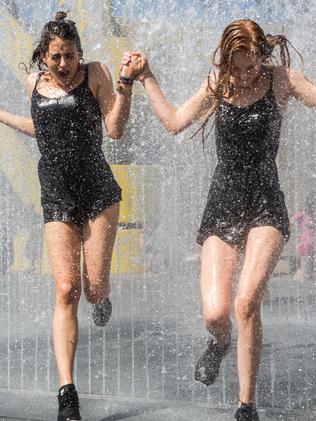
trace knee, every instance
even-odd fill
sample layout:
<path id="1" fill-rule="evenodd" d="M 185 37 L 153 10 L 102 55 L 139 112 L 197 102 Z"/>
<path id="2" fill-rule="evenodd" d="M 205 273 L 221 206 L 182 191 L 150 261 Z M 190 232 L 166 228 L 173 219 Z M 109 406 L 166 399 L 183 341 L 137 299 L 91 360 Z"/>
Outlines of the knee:
<path id="1" fill-rule="evenodd" d="M 85 277 L 84 288 L 85 295 L 88 301 L 95 304 L 103 302 L 105 298 L 109 295 L 110 291 L 109 280 L 109 276 L 107 275 L 95 273 Z"/>
<path id="2" fill-rule="evenodd" d="M 203 319 L 206 329 L 211 331 L 216 330 L 222 327 L 226 327 L 227 324 L 230 324 L 230 309 L 224 308 L 211 308 L 213 309 L 208 309 L 203 311 Z"/>
<path id="3" fill-rule="evenodd" d="M 109 283 L 110 273 L 110 266 L 106 265 L 102 267 L 93 267 L 95 266 L 91 265 L 90 264 L 88 268 L 85 263 L 84 267 L 83 274 L 84 285 L 90 285 L 96 287 L 101 287 Z"/>
<path id="4" fill-rule="evenodd" d="M 70 305 L 74 306 L 78 305 L 81 293 L 81 289 L 80 282 L 76 282 L 75 283 L 73 279 L 64 279 L 58 282 L 57 281 L 56 296 L 56 300 L 58 304 L 67 306 Z"/>
<path id="5" fill-rule="evenodd" d="M 242 295 L 238 295 L 236 296 L 234 308 L 235 306 L 235 315 L 237 322 L 245 322 L 251 319 L 256 315 L 257 315 L 260 310 L 260 308 L 261 300 L 255 297 L 251 296 Z"/>

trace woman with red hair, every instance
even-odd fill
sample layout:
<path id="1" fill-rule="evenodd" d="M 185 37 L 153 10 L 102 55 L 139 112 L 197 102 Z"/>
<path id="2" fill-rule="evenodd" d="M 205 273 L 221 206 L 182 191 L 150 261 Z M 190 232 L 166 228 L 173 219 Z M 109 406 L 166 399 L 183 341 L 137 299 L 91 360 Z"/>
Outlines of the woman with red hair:
<path id="1" fill-rule="evenodd" d="M 165 97 L 147 63 L 144 71 L 139 78 L 147 91 L 155 113 L 169 133 L 176 135 L 196 121 L 204 119 L 202 126 L 203 140 L 205 125 L 211 116 L 215 116 L 215 133 L 218 162 L 212 180 L 197 240 L 202 246 L 201 289 L 204 323 L 211 336 L 206 350 L 196 364 L 195 379 L 206 385 L 212 384 L 218 375 L 220 364 L 229 350 L 231 339 L 231 301 L 232 283 L 239 259 L 243 259 L 234 306 L 238 329 L 238 368 L 240 388 L 239 405 L 235 417 L 238 421 L 259 420 L 255 402 L 255 391 L 262 345 L 261 304 L 268 281 L 281 253 L 284 244 L 289 238 L 289 221 L 283 193 L 280 188 L 275 160 L 277 155 L 283 111 L 289 98 L 294 97 L 305 102 L 307 106 L 316 107 L 316 87 L 301 74 L 290 68 L 290 59 L 287 39 L 283 36 L 266 35 L 257 23 L 251 20 L 239 20 L 231 23 L 224 31 L 213 57 L 214 72 L 209 74 L 198 91 L 179 108 L 175 108 Z M 147 60 L 140 52 L 126 52 L 121 63 L 127 65 L 135 54 Z M 280 64 L 274 66 L 272 55 L 276 46 L 280 48 Z"/>

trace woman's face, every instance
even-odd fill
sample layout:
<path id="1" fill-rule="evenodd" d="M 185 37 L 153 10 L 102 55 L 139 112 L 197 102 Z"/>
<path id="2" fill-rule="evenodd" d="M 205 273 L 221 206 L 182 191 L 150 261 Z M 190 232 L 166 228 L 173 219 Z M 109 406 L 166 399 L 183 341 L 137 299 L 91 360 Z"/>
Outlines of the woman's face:
<path id="1" fill-rule="evenodd" d="M 254 81 L 259 75 L 261 70 L 262 62 L 262 58 L 258 56 L 253 54 L 249 54 L 243 51 L 238 51 L 233 54 L 232 60 L 232 64 L 231 75 L 233 80 L 233 84 L 237 87 L 250 87 Z"/>
<path id="2" fill-rule="evenodd" d="M 66 87 L 69 85 L 74 78 L 77 72 L 80 57 L 74 42 L 57 37 L 55 37 L 49 44 L 48 50 L 45 55 L 43 59 L 44 63 L 46 64 L 49 71 L 54 80 L 60 85 Z"/>

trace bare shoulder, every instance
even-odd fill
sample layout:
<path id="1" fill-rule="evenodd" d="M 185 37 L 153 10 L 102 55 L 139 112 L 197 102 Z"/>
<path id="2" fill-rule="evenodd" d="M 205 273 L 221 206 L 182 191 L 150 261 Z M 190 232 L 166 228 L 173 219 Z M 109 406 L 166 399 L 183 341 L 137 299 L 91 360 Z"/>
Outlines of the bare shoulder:
<path id="1" fill-rule="evenodd" d="M 294 86 L 297 83 L 299 83 L 304 80 L 308 80 L 307 79 L 303 72 L 301 71 L 296 70 L 292 68 L 289 68 L 287 72 L 288 79 L 290 83 L 290 84 Z"/>
<path id="2" fill-rule="evenodd" d="M 104 63 L 98 61 L 88 62 L 89 70 L 89 86 L 94 96 L 97 98 L 101 95 L 107 95 L 112 93 L 113 87 L 111 75 L 108 68 Z"/>
<path id="3" fill-rule="evenodd" d="M 291 94 L 291 86 L 289 78 L 289 73 L 290 69 L 288 67 L 281 65 L 273 66 L 272 70 L 273 72 L 273 90 L 276 97 L 277 101 L 280 106 L 285 106 Z"/>
<path id="4" fill-rule="evenodd" d="M 284 85 L 284 84 L 289 82 L 289 72 L 291 69 L 287 68 L 289 67 L 278 65 L 280 66 L 273 66 L 273 77 L 275 85 L 280 85 L 278 84 Z"/>
<path id="5" fill-rule="evenodd" d="M 39 73 L 37 72 L 33 72 L 28 75 L 26 82 L 26 88 L 29 96 L 31 97 L 33 91 L 36 83 L 37 78 Z"/>
<path id="6" fill-rule="evenodd" d="M 307 77 L 306 77 L 302 71 L 291 68 L 285 68 L 281 66 L 277 68 L 277 74 L 279 79 L 279 83 L 280 87 L 288 91 L 289 95 L 295 95 L 295 92 L 300 90 L 306 86 L 311 83 Z"/>
<path id="7" fill-rule="evenodd" d="M 306 78 L 302 71 L 293 69 L 293 68 L 282 66 L 275 66 L 274 69 L 274 80 L 282 86 L 286 86 L 286 85 L 290 86 L 296 85 L 294 84 L 303 80 L 306 80 Z"/>
<path id="8" fill-rule="evenodd" d="M 111 76 L 110 72 L 108 68 L 104 63 L 97 61 L 93 61 L 88 64 L 89 66 L 89 80 L 99 85 L 103 82 L 104 82 L 104 79 L 111 81 Z"/>

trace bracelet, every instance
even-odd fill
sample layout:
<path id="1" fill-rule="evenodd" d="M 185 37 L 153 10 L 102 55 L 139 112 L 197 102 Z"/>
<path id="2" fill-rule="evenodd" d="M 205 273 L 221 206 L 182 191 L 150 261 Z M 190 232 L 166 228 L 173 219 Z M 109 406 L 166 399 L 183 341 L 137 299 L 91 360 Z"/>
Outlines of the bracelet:
<path id="1" fill-rule="evenodd" d="M 131 96 L 132 94 L 132 90 L 127 90 L 122 87 L 122 84 L 120 80 L 117 81 L 117 86 L 116 91 L 120 94 L 124 95 L 125 96 Z"/>
<path id="2" fill-rule="evenodd" d="M 133 85 L 134 79 L 132 78 L 125 77 L 120 75 L 119 78 L 120 81 L 124 84 L 129 85 Z"/>

